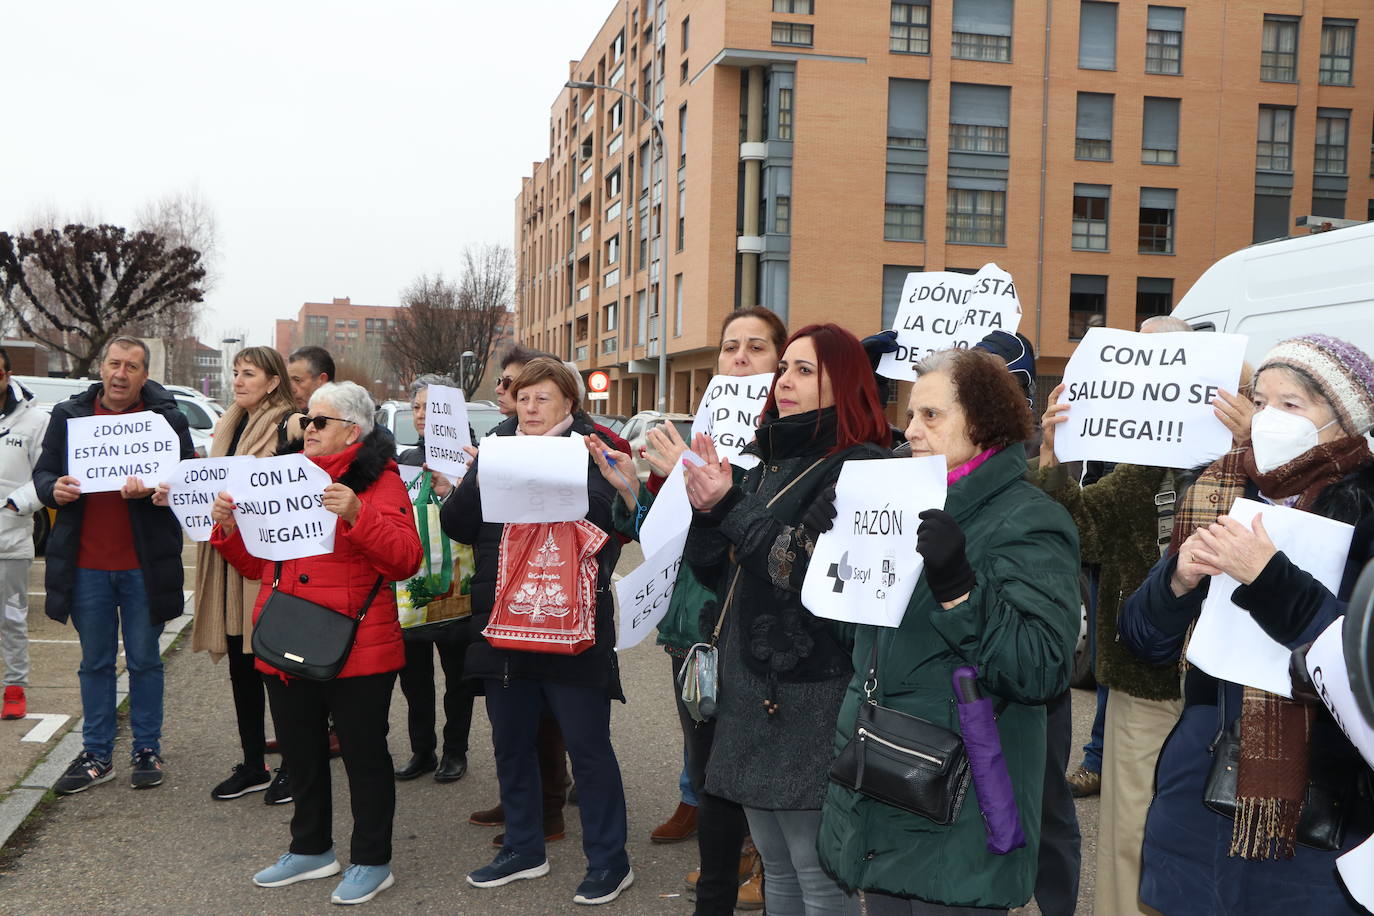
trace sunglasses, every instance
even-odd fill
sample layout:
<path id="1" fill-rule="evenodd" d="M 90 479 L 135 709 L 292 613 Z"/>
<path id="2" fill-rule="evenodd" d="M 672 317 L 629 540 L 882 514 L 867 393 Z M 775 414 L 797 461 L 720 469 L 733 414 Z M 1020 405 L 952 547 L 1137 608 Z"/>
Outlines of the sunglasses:
<path id="1" fill-rule="evenodd" d="M 498 390 L 503 389 L 508 389 L 513 383 L 515 379 L 511 376 L 503 376 L 498 379 L 495 386 Z"/>
<path id="2" fill-rule="evenodd" d="M 318 431 L 323 431 L 330 420 L 357 425 L 352 421 L 347 419 L 322 415 L 318 415 L 313 417 L 307 416 L 302 416 L 298 418 L 302 432 L 312 425 Z"/>

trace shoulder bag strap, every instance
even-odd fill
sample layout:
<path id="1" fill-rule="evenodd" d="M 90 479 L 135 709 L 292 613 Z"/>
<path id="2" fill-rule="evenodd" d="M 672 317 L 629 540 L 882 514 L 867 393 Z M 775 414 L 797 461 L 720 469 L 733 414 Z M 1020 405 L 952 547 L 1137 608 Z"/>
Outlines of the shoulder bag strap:
<path id="1" fill-rule="evenodd" d="M 741 570 L 737 564 L 736 569 L 709 642 L 710 646 L 715 646 L 722 628 L 728 608 L 732 600 Z M 774 503 L 824 461 L 826 456 L 822 456 L 786 485 L 767 502 L 766 506 L 771 508 Z M 733 549 L 731 555 L 733 561 Z"/>
<path id="2" fill-rule="evenodd" d="M 356 619 L 360 622 L 366 614 L 384 582 L 384 577 L 379 575 L 368 595 Z M 281 574 L 282 562 L 276 561 L 272 587 L 275 591 L 279 582 Z"/>

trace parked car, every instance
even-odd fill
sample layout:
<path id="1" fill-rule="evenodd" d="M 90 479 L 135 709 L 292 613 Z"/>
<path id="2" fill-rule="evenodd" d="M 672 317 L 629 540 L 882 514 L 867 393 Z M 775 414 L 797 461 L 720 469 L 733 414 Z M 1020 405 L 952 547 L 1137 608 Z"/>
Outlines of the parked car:
<path id="1" fill-rule="evenodd" d="M 188 395 L 179 390 L 171 390 L 179 409 L 186 418 L 190 429 L 190 434 L 197 457 L 209 457 L 214 426 L 223 410 L 218 404 L 202 397 Z"/>
<path id="2" fill-rule="evenodd" d="M 625 416 L 613 415 L 590 414 L 591 418 L 593 422 L 605 427 L 618 434 L 620 433 L 629 420 Z"/>
<path id="3" fill-rule="evenodd" d="M 647 433 L 652 429 L 666 422 L 672 422 L 684 441 L 690 441 L 693 417 L 687 414 L 663 413 L 652 410 L 638 412 L 626 422 L 623 428 L 617 431 L 630 445 L 638 477 L 642 484 L 647 481 L 652 469 L 647 459 L 641 456 L 641 451 L 647 448 Z"/>
<path id="4" fill-rule="evenodd" d="M 418 443 L 420 434 L 415 428 L 409 403 L 401 400 L 388 400 L 379 405 L 375 415 L 375 422 L 391 431 L 395 439 L 398 456 Z M 467 404 L 468 422 L 475 444 L 504 419 L 496 405 L 488 401 L 475 401 Z"/>

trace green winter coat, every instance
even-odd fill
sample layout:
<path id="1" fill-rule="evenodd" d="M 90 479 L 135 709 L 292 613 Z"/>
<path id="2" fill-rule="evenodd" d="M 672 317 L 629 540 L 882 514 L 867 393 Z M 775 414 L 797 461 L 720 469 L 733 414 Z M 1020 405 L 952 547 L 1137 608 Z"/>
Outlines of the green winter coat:
<path id="1" fill-rule="evenodd" d="M 668 610 L 658 628 L 657 644 L 663 646 L 668 654 L 681 658 L 693 644 L 702 641 L 700 622 L 703 609 L 709 605 L 713 612 L 707 616 L 715 618 L 716 594 L 700 582 L 687 563 L 682 562 Z M 639 538 L 634 509 L 625 505 L 624 499 L 618 496 L 613 503 L 613 521 L 617 531 L 638 543 Z M 641 511 L 646 512 L 656 497 L 642 484 L 637 495 Z"/>
<path id="2" fill-rule="evenodd" d="M 985 827 L 971 789 L 954 824 L 946 827 L 830 783 L 823 811 L 818 846 L 823 866 L 847 890 L 863 889 L 953 906 L 1012 908 L 1026 903 L 1033 891 L 1037 867 L 1046 738 L 1045 702 L 1067 690 L 1079 626 L 1078 539 L 1069 515 L 1025 479 L 1025 458 L 1020 446 L 1004 449 L 949 489 L 946 507 L 965 532 L 967 556 L 977 579 L 967 601 L 946 611 L 936 603 L 923 576 L 919 581 L 899 629 L 858 626 L 852 658 L 855 669 L 836 725 L 836 751 L 851 739 L 874 641 L 878 639 L 877 702 L 957 731 L 960 725 L 951 681 L 954 670 L 966 663 L 977 667 L 983 693 L 1007 704 L 999 719 L 999 732 L 1027 845 L 1002 857 L 987 851 Z"/>
<path id="3" fill-rule="evenodd" d="M 1041 469 L 1032 461 L 1031 480 L 1067 509 L 1078 527 L 1083 563 L 1100 564 L 1096 619 L 1095 676 L 1100 683 L 1131 696 L 1148 700 L 1174 700 L 1180 697 L 1180 676 L 1177 664 L 1151 665 L 1142 661 L 1122 647 L 1117 635 L 1118 612 L 1127 597 L 1136 591 L 1158 559 L 1158 515 L 1155 500 L 1168 469 L 1120 464 L 1109 474 L 1083 488 L 1061 465 Z"/>

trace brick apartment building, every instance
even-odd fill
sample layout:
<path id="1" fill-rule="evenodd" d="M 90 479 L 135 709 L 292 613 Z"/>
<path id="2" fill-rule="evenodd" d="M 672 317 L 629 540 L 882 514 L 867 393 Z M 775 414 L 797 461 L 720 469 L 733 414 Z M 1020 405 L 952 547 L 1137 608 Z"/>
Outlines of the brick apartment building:
<path id="1" fill-rule="evenodd" d="M 1211 262 L 1250 243 L 1288 235 L 1301 214 L 1368 220 L 1374 213 L 1370 152 L 1374 135 L 1374 57 L 1368 0 L 1168 0 L 1167 4 L 1022 0 L 619 0 L 568 79 L 614 85 L 651 106 L 666 135 L 667 180 L 638 105 L 613 91 L 563 88 L 549 112 L 550 157 L 533 165 L 516 200 L 518 338 L 612 375 L 610 412 L 627 413 L 654 406 L 658 344 L 665 338 L 670 358 L 668 409 L 690 411 L 714 368 L 718 328 L 729 309 L 759 303 L 775 309 L 793 327 L 835 319 L 861 336 L 891 325 L 904 275 L 911 270 L 973 270 L 992 260 L 1013 273 L 1025 313 L 1021 328 L 1037 345 L 1043 374 L 1056 375 L 1094 315 L 1119 328 L 1170 309 Z M 650 240 L 662 225 L 668 265 L 662 270 Z M 662 323 L 655 304 L 661 275 L 665 284 Z"/>
<path id="2" fill-rule="evenodd" d="M 356 305 L 346 298 L 335 298 L 330 302 L 305 302 L 294 319 L 276 319 L 275 348 L 285 356 L 303 345 L 323 346 L 333 356 L 341 379 L 351 379 L 367 387 L 379 399 L 404 397 L 403 380 L 386 357 L 384 348 L 389 329 L 395 327 L 398 306 Z"/>

